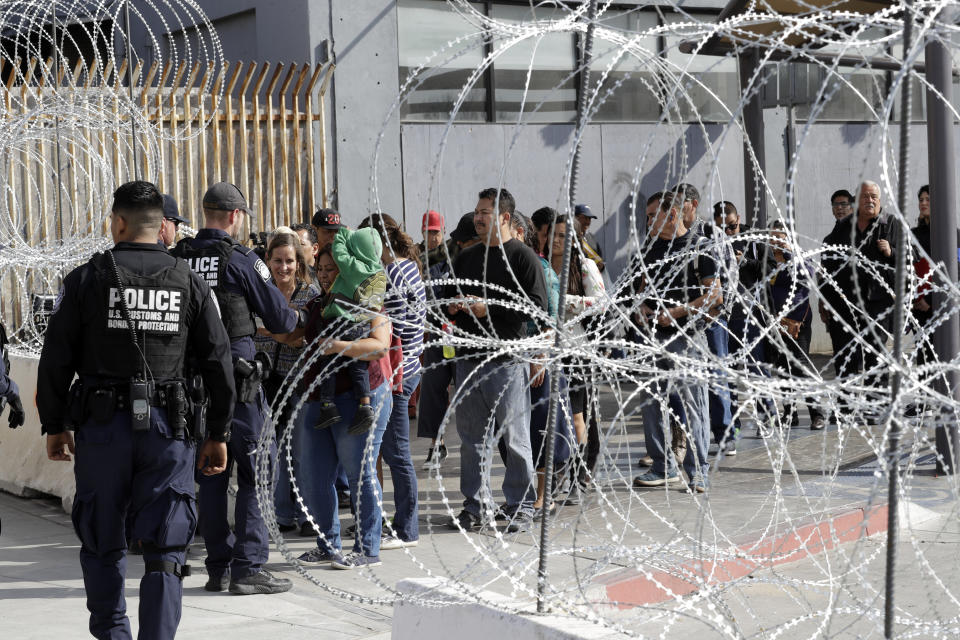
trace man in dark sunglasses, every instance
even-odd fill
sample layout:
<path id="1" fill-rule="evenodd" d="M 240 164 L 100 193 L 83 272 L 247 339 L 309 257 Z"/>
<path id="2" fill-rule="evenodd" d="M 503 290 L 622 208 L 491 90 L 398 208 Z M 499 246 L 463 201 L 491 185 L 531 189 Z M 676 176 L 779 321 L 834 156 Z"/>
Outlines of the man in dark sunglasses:
<path id="1" fill-rule="evenodd" d="M 749 243 L 745 240 L 735 237 L 751 230 L 748 225 L 741 223 L 739 214 L 734 204 L 728 201 L 722 201 L 717 203 L 713 206 L 714 216 L 718 228 L 722 229 L 726 236 L 730 238 L 738 261 L 741 261 L 745 251 Z"/>

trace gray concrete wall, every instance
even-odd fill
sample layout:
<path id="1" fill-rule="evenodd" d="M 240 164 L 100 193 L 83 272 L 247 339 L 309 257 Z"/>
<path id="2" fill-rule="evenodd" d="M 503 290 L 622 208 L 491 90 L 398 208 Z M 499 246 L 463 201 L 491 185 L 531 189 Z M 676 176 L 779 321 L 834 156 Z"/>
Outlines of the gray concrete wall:
<path id="1" fill-rule="evenodd" d="M 336 153 L 336 185 L 335 204 L 349 222 L 354 222 L 375 210 L 400 212 L 403 201 L 403 190 L 400 146 L 400 127 L 397 111 L 388 119 L 384 119 L 397 96 L 399 86 L 396 3 L 390 0 L 368 0 L 364 2 L 349 0 L 330 0 L 333 49 L 337 65 L 333 81 L 333 105 Z"/>
<path id="2" fill-rule="evenodd" d="M 337 66 L 325 103 L 328 162 L 329 190 L 332 205 L 342 209 L 347 221 L 355 222 L 374 209 L 397 212 L 402 210 L 402 191 L 399 119 L 384 117 L 398 92 L 398 67 L 396 3 L 390 0 L 199 0 L 199 4 L 221 35 L 225 58 L 277 62 L 316 62 L 322 59 L 327 42 L 332 50 Z M 146 55 L 147 32 L 141 28 L 133 34 L 134 45 L 141 55 Z M 166 33 L 162 24 L 150 27 L 157 34 Z M 378 161 L 373 162 L 378 143 L 380 148 Z M 319 158 L 319 145 L 313 152 Z"/>
<path id="3" fill-rule="evenodd" d="M 389 0 L 201 0 L 200 4 L 222 32 L 227 57 L 255 56 L 270 61 L 318 61 L 328 40 L 338 63 L 327 99 L 327 135 L 331 201 L 351 224 L 378 208 L 403 219 L 415 238 L 419 236 L 419 218 L 427 208 L 437 209 L 453 220 L 474 206 L 478 189 L 502 183 L 516 195 L 519 209 L 528 213 L 543 205 L 559 206 L 563 201 L 574 128 L 571 124 L 532 125 L 518 128 L 510 124 L 458 124 L 447 130 L 443 124 L 413 123 L 401 125 L 395 116 L 385 120 L 398 91 L 396 3 Z M 578 201 L 589 203 L 600 217 L 594 228 L 615 275 L 628 256 L 630 193 L 637 181 L 642 210 L 646 196 L 683 178 L 702 188 L 704 218 L 712 202 L 723 199 L 743 204 L 742 141 L 737 127 L 606 123 L 589 126 L 584 136 Z M 798 147 L 795 180 L 797 226 L 803 248 L 812 249 L 833 225 L 828 203 L 829 193 L 838 188 L 854 189 L 863 178 L 873 179 L 895 188 L 897 131 L 891 130 L 888 140 L 880 139 L 880 127 L 863 124 L 816 124 L 808 128 L 801 121 L 796 128 Z M 766 149 L 770 219 L 786 215 L 786 156 L 784 152 L 785 110 L 766 110 Z M 910 176 L 911 194 L 926 181 L 925 127 L 914 125 L 915 149 Z M 680 3 L 685 9 L 723 7 L 720 0 Z M 824 351 L 829 345 L 817 322 L 813 348 Z M 885 190 L 885 197 L 892 202 L 893 192 Z"/>
<path id="4" fill-rule="evenodd" d="M 500 184 L 514 192 L 520 210 L 529 213 L 543 205 L 563 208 L 566 174 L 573 141 L 573 125 L 532 125 L 519 128 L 506 124 L 464 124 L 454 125 L 410 123 L 401 126 L 404 167 L 404 218 L 411 234 L 418 238 L 420 217 L 428 207 L 443 212 L 451 222 L 474 207 L 479 189 Z M 590 204 L 600 219 L 593 224 L 614 278 L 621 271 L 630 252 L 628 223 L 633 182 L 639 182 L 641 212 L 647 196 L 683 178 L 699 187 L 702 194 L 701 217 L 707 218 L 713 201 L 730 200 L 743 207 L 742 137 L 737 129 L 714 125 L 660 126 L 648 124 L 590 124 L 584 137 L 578 201 Z M 887 183 L 895 191 L 897 174 L 895 158 L 899 134 L 891 129 L 885 141 L 877 124 L 797 124 L 796 221 L 801 247 L 812 251 L 834 226 L 828 195 L 841 187 L 853 192 L 864 178 Z M 779 112 L 766 112 L 768 179 L 772 193 L 769 218 L 786 217 L 786 160 L 782 142 L 786 120 Z M 924 125 L 912 125 L 914 151 L 909 174 L 910 208 L 907 213 L 912 226 L 916 219 L 914 192 L 927 181 L 926 132 Z M 829 351 L 829 341 L 820 322 L 815 322 L 814 351 Z M 884 198 L 889 208 L 895 199 L 895 192 L 884 188 Z"/>
<path id="5" fill-rule="evenodd" d="M 255 60 L 275 62 L 309 61 L 311 46 L 308 28 L 308 6 L 315 3 L 308 0 L 199 0 L 197 4 L 202 8 L 220 35 L 225 58 L 229 60 Z"/>
<path id="6" fill-rule="evenodd" d="M 506 124 L 457 124 L 447 130 L 444 124 L 404 124 L 402 128 L 405 218 L 410 231 L 418 235 L 421 214 L 428 208 L 436 209 L 452 220 L 474 207 L 479 189 L 502 184 L 515 195 L 519 210 L 529 213 L 543 205 L 563 208 L 575 127 L 567 124 L 530 125 L 519 128 Z M 583 138 L 577 201 L 589 204 L 600 218 L 592 228 L 603 248 L 613 274 L 624 266 L 628 253 L 630 195 L 634 181 L 638 181 L 642 214 L 647 196 L 685 179 L 702 187 L 704 202 L 725 199 L 737 201 L 743 199 L 741 137 L 718 126 L 660 126 L 648 124 L 590 124 Z"/>

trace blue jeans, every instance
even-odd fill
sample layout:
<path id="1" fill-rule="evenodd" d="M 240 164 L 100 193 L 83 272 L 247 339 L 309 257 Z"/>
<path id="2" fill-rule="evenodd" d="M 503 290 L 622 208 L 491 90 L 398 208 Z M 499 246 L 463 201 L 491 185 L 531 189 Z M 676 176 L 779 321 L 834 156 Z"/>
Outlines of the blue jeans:
<path id="1" fill-rule="evenodd" d="M 357 400 L 351 391 L 335 396 L 334 401 L 341 416 L 341 421 L 323 430 L 303 428 L 300 444 L 300 458 L 302 467 L 312 467 L 312 472 L 303 478 L 302 489 L 307 507 L 313 516 L 321 534 L 317 539 L 319 549 L 330 552 L 341 549 L 340 526 L 337 495 L 335 485 L 339 463 L 346 472 L 352 492 L 359 504 L 358 534 L 354 542 L 353 550 L 372 557 L 379 556 L 382 527 L 382 514 L 379 502 L 383 494 L 376 476 L 376 461 L 393 402 L 387 382 L 371 391 L 371 405 L 376 414 L 376 423 L 373 435 L 372 450 L 367 450 L 368 434 L 350 435 L 347 431 L 357 407 Z M 321 407 L 321 402 L 308 402 L 304 408 L 304 423 L 310 426 L 317 423 Z"/>
<path id="2" fill-rule="evenodd" d="M 641 394 L 641 404 L 647 453 L 653 460 L 652 471 L 659 475 L 676 473 L 677 462 L 670 451 L 672 429 L 669 417 L 671 412 L 676 415 L 678 423 L 685 425 L 688 438 L 687 452 L 683 462 L 683 468 L 691 480 L 699 474 L 705 482 L 710 468 L 707 459 L 709 440 L 706 385 L 694 379 L 684 377 L 682 373 L 676 378 L 670 378 L 674 370 L 672 360 L 663 357 L 658 363 L 658 368 L 665 373 Z M 689 338 L 679 335 L 664 341 L 663 348 L 669 353 L 688 356 L 696 356 L 696 351 Z"/>
<path id="3" fill-rule="evenodd" d="M 393 523 L 395 534 L 403 541 L 419 540 L 418 507 L 418 491 L 416 473 L 413 465 L 410 448 L 410 430 L 408 406 L 410 397 L 419 383 L 421 376 L 418 372 L 409 378 L 404 379 L 402 393 L 393 395 L 392 409 L 384 435 L 381 450 L 384 462 L 389 466 L 394 490 L 394 500 L 396 511 Z"/>
<path id="4" fill-rule="evenodd" d="M 532 409 L 531 410 L 530 435 L 532 451 L 536 459 L 536 469 L 545 469 L 545 437 L 548 426 L 551 380 L 551 372 L 546 370 L 542 384 L 538 387 L 531 386 L 529 391 Z M 566 377 L 561 373 L 559 386 L 560 402 L 557 407 L 555 437 L 554 466 L 558 467 L 568 460 L 571 454 L 571 443 L 575 442 L 575 438 Z"/>
<path id="5" fill-rule="evenodd" d="M 502 437 L 506 455 L 504 459 L 505 471 L 502 487 L 506 504 L 503 510 L 506 514 L 523 513 L 532 514 L 535 495 L 533 463 L 529 431 L 531 407 L 527 383 L 526 364 L 504 359 L 483 363 L 479 360 L 469 359 L 456 362 L 456 376 L 459 385 L 460 401 L 456 408 L 457 430 L 461 440 L 461 459 L 460 486 L 464 499 L 464 510 L 479 518 L 485 510 L 493 511 L 496 507 L 490 487 L 490 475 L 493 459 L 493 452 Z"/>
<path id="6" fill-rule="evenodd" d="M 741 306 L 737 306 L 731 314 L 728 325 L 728 349 L 731 354 L 738 357 L 745 357 L 743 367 L 754 376 L 770 378 L 771 374 L 766 364 L 766 340 L 760 338 L 760 320 L 752 313 L 748 314 Z M 776 414 L 776 406 L 772 398 L 768 396 L 757 397 L 757 410 L 761 413 L 759 420 L 772 419 Z M 733 384 L 730 392 L 733 426 L 737 429 L 741 429 L 741 414 L 738 389 Z M 714 433 L 715 441 L 720 444 L 723 434 Z M 748 354 L 738 353 L 750 347 Z M 726 434 L 731 439 L 735 434 L 731 431 Z"/>
<path id="7" fill-rule="evenodd" d="M 717 443 L 727 438 L 732 440 L 733 436 L 732 429 L 731 393 L 729 383 L 721 380 L 716 386 L 711 386 L 708 393 L 709 399 L 709 412 L 710 428 Z M 708 350 L 719 359 L 725 359 L 729 354 L 729 337 L 726 317 L 719 316 L 705 328 Z M 714 375 L 720 377 L 724 375 L 722 369 L 715 369 Z"/>
<path id="8" fill-rule="evenodd" d="M 288 465 L 286 439 L 278 442 L 277 467 L 277 480 L 274 495 L 274 503 L 277 523 L 283 525 L 298 525 L 304 521 L 305 517 L 293 499 L 291 493 L 291 470 Z M 290 450 L 294 477 L 302 483 L 304 474 L 311 470 L 310 466 L 305 467 L 299 463 L 300 451 L 298 444 L 302 437 L 300 432 L 306 427 L 303 421 L 304 412 L 300 411 L 290 426 L 289 438 L 291 446 Z M 288 426 L 284 424 L 278 427 L 284 431 Z M 281 431 L 281 436 L 286 432 Z"/>

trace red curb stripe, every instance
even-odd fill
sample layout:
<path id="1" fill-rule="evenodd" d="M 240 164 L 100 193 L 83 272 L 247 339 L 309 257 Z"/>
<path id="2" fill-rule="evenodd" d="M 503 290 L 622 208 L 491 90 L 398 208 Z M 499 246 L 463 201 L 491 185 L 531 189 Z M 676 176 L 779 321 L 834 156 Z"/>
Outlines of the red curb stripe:
<path id="1" fill-rule="evenodd" d="M 755 571 L 793 562 L 887 530 L 888 505 L 879 505 L 868 509 L 860 508 L 836 516 L 826 521 L 804 525 L 779 537 L 738 545 L 737 550 L 744 555 L 720 561 L 694 560 L 683 563 L 674 571 L 653 571 L 648 577 L 636 569 L 622 569 L 597 578 L 594 582 L 605 586 L 607 598 L 622 608 L 659 603 L 697 591 L 701 584 L 712 585 L 722 584 L 746 576 Z"/>

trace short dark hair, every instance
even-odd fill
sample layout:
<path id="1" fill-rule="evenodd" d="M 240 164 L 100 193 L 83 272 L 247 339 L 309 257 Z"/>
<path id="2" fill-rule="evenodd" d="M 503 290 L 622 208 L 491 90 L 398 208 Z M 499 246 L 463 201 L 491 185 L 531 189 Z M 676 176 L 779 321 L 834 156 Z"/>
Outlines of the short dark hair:
<path id="1" fill-rule="evenodd" d="M 921 186 L 917 194 L 917 195 L 918 200 L 925 192 L 929 197 L 930 193 L 929 184 L 924 184 L 926 185 Z"/>
<path id="2" fill-rule="evenodd" d="M 535 228 L 538 230 L 546 226 L 553 225 L 559 215 L 556 210 L 548 206 L 544 206 L 536 210 L 531 216 L 531 221 Z"/>
<path id="3" fill-rule="evenodd" d="M 739 217 L 739 214 L 734 204 L 729 201 L 721 201 L 713 204 L 713 214 L 714 218 L 719 217 L 724 217 L 727 215 L 734 214 Z"/>
<path id="4" fill-rule="evenodd" d="M 539 253 L 539 240 L 537 236 L 536 230 L 530 218 L 520 213 L 524 227 L 524 243 L 537 253 Z"/>
<path id="5" fill-rule="evenodd" d="M 845 189 L 841 189 L 834 192 L 830 197 L 830 203 L 833 204 L 833 202 L 836 198 L 841 196 L 846 197 L 852 204 L 856 200 L 855 196 Z"/>
<path id="6" fill-rule="evenodd" d="M 660 191 L 648 197 L 646 203 L 646 207 L 654 203 L 658 203 L 658 206 L 664 195 L 664 192 Z"/>
<path id="7" fill-rule="evenodd" d="M 137 180 L 125 183 L 116 189 L 113 195 L 112 212 L 122 216 L 134 230 L 138 234 L 152 228 L 159 230 L 163 217 L 163 197 L 155 185 L 149 182 Z"/>
<path id="8" fill-rule="evenodd" d="M 516 207 L 514 197 L 507 189 L 503 188 L 498 191 L 496 188 L 490 187 L 480 191 L 478 195 L 478 199 L 488 199 L 492 201 L 496 204 L 500 214 L 507 213 L 513 214 Z"/>
<path id="9" fill-rule="evenodd" d="M 318 244 L 319 241 L 317 233 L 315 229 L 311 224 L 303 223 L 298 223 L 291 226 L 291 228 L 294 232 L 305 231 L 307 234 L 308 239 L 311 244 Z"/>
<path id="10" fill-rule="evenodd" d="M 675 202 L 681 206 L 685 198 L 683 191 L 673 191 L 664 193 L 661 198 L 659 207 L 662 211 L 667 212 L 673 207 Z"/>
<path id="11" fill-rule="evenodd" d="M 692 185 L 688 183 L 678 183 L 671 191 L 675 194 L 683 196 L 683 200 L 695 200 L 700 201 L 700 195 L 698 190 Z"/>
<path id="12" fill-rule="evenodd" d="M 412 260 L 417 266 L 422 275 L 423 270 L 420 258 L 419 249 L 410 236 L 401 229 L 399 223 L 391 216 L 383 212 L 375 212 L 362 220 L 358 228 L 370 227 L 377 231 L 380 236 L 384 252 L 390 252 L 394 257 Z"/>

